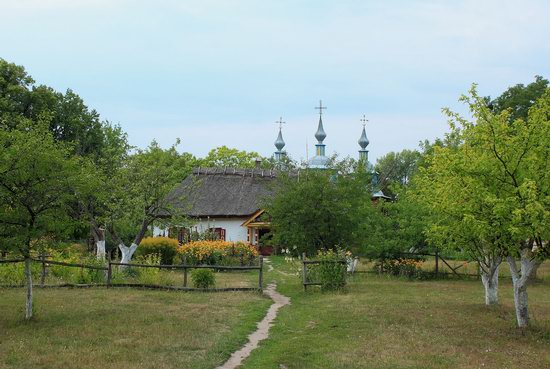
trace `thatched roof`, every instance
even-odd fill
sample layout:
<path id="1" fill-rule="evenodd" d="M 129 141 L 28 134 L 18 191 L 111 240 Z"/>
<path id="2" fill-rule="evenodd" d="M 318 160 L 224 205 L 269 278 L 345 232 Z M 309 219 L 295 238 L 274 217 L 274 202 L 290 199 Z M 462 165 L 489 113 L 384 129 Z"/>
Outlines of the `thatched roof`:
<path id="1" fill-rule="evenodd" d="M 194 217 L 217 217 L 248 216 L 259 210 L 262 199 L 273 194 L 271 184 L 278 173 L 274 170 L 219 168 L 198 168 L 169 194 L 170 203 L 177 209 L 182 210 L 184 214 Z"/>

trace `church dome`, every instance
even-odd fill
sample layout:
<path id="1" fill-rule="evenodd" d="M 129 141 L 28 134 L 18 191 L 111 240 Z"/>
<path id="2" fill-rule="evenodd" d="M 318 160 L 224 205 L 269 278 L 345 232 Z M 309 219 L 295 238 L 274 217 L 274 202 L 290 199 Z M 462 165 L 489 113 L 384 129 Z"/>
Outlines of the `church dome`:
<path id="1" fill-rule="evenodd" d="M 308 163 L 309 168 L 316 169 L 326 169 L 329 158 L 325 156 L 322 156 L 316 155 L 309 160 Z"/>
<path id="2" fill-rule="evenodd" d="M 359 140 L 358 139 L 358 143 L 363 150 L 368 146 L 369 142 L 369 141 L 366 135 L 365 127 L 363 127 L 362 133 Z"/>
<path id="3" fill-rule="evenodd" d="M 321 144 L 326 137 L 327 136 L 324 130 L 322 120 L 320 116 L 319 122 L 318 129 L 316 133 L 315 132 L 315 137 L 318 141 Z"/>
<path id="4" fill-rule="evenodd" d="M 281 151 L 285 145 L 285 143 L 283 139 L 281 130 L 279 130 L 279 133 L 277 138 L 274 144 L 278 151 Z"/>

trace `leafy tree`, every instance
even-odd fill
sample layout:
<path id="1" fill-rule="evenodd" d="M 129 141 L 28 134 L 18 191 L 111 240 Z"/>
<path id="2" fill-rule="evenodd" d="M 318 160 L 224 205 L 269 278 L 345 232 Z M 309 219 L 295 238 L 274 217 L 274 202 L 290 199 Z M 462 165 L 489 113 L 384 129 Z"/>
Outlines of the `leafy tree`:
<path id="1" fill-rule="evenodd" d="M 270 167 L 269 161 L 266 159 L 261 157 L 258 153 L 254 152 L 241 151 L 233 148 L 229 148 L 226 146 L 222 146 L 210 151 L 207 156 L 200 161 L 200 166 L 205 167 L 216 167 L 247 168 L 254 168 L 256 165 L 256 160 L 259 159 L 262 167 L 266 168 Z"/>
<path id="2" fill-rule="evenodd" d="M 31 256 L 38 246 L 41 239 L 45 237 L 62 237 L 75 222 L 69 215 L 70 202 L 74 193 L 82 183 L 82 167 L 86 165 L 72 156 L 68 146 L 56 144 L 51 133 L 45 127 L 49 122 L 45 121 L 40 124 L 33 123 L 13 130 L 0 129 L 0 233 L 7 241 L 25 260 L 25 272 L 27 283 L 27 297 L 25 318 L 29 319 L 33 316 L 32 293 Z"/>
<path id="3" fill-rule="evenodd" d="M 357 227 L 360 215 L 357 210 L 363 202 L 370 203 L 370 177 L 365 173 L 355 175 L 351 169 L 350 163 L 335 163 L 334 167 L 329 170 L 305 170 L 298 172 L 291 172 L 278 178 L 275 196 L 266 200 L 265 208 L 272 218 L 272 244 L 286 246 L 299 253 L 315 254 L 317 250 L 333 248 L 337 246 L 349 249 L 355 245 L 357 233 Z"/>
<path id="4" fill-rule="evenodd" d="M 384 193 L 395 193 L 396 186 L 406 186 L 416 171 L 417 165 L 421 155 L 418 151 L 405 149 L 397 153 L 391 152 L 378 159 L 375 167 L 377 172 L 379 173 L 379 185 Z"/>
<path id="5" fill-rule="evenodd" d="M 95 110 L 89 110 L 81 98 L 70 89 L 64 94 L 57 92 L 51 88 L 43 85 L 35 85 L 35 81 L 28 75 L 23 67 L 7 62 L 0 58 L 0 124 L 6 129 L 13 129 L 22 121 L 40 122 L 43 116 L 48 116 L 49 128 L 55 140 L 62 142 L 71 142 L 72 151 L 77 155 L 95 157 L 102 151 L 104 142 L 102 128 L 103 124 L 100 120 L 99 115 Z"/>
<path id="6" fill-rule="evenodd" d="M 526 86 L 522 84 L 518 84 L 509 88 L 501 95 L 489 103 L 494 113 L 499 113 L 508 110 L 510 122 L 519 119 L 527 120 L 528 116 L 529 110 L 538 99 L 543 96 L 549 85 L 548 80 L 540 76 L 535 76 L 535 81 Z"/>
<path id="7" fill-rule="evenodd" d="M 434 223 L 430 230 L 431 237 L 438 238 L 453 247 L 463 249 L 473 257 L 480 265 L 486 289 L 491 289 L 491 281 L 498 273 L 499 260 L 504 257 L 508 260 L 513 278 L 517 323 L 522 329 L 528 325 L 527 292 L 527 282 L 548 253 L 548 242 L 550 238 L 550 180 L 549 174 L 550 140 L 550 91 L 546 91 L 529 111 L 527 120 L 519 119 L 511 120 L 512 110 L 505 110 L 496 114 L 486 105 L 486 99 L 478 96 L 475 84 L 468 95 L 460 99 L 467 104 L 474 119 L 470 121 L 447 109 L 452 131 L 460 140 L 461 144 L 457 148 L 436 147 L 429 166 L 422 173 L 423 184 L 421 193 L 424 201 L 429 205 L 434 215 Z M 516 267 L 517 257 L 521 262 L 521 272 Z"/>
<path id="8" fill-rule="evenodd" d="M 170 217 L 178 219 L 181 215 L 172 206 L 172 201 L 166 196 L 190 171 L 193 163 L 187 162 L 194 157 L 185 154 L 181 156 L 176 149 L 177 144 L 164 151 L 154 140 L 146 150 L 139 150 L 128 158 L 128 162 L 113 179 L 115 183 L 108 223 L 108 231 L 117 243 L 122 254 L 121 263 L 128 263 L 151 225 L 157 220 Z M 129 240 L 130 246 L 126 246 Z"/>

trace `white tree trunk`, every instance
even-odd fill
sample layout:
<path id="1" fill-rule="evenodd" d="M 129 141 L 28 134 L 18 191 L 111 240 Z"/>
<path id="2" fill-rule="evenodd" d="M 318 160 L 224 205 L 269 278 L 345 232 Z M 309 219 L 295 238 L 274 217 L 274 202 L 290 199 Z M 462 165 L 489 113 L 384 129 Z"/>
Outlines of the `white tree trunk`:
<path id="1" fill-rule="evenodd" d="M 98 260 L 105 260 L 106 251 L 105 240 L 101 240 L 96 242 L 96 246 L 97 252 L 96 256 Z"/>
<path id="2" fill-rule="evenodd" d="M 518 327 L 523 328 L 527 328 L 529 320 L 528 307 L 527 280 L 523 283 L 514 283 L 514 298 L 516 315 Z"/>
<path id="3" fill-rule="evenodd" d="M 496 258 L 486 259 L 484 266 L 480 268 L 481 279 L 483 284 L 485 288 L 485 305 L 491 305 L 498 304 L 498 288 L 499 266 L 502 261 L 502 257 L 494 257 Z"/>
<path id="4" fill-rule="evenodd" d="M 521 269 L 517 270 L 516 260 L 510 256 L 506 258 L 509 264 L 512 277 L 514 292 L 514 297 L 516 316 L 518 327 L 523 329 L 527 327 L 529 322 L 528 303 L 527 285 L 532 276 L 537 270 L 541 263 L 541 261 L 534 258 L 530 250 L 524 248 L 521 252 Z"/>
<path id="5" fill-rule="evenodd" d="M 485 305 L 493 305 L 498 304 L 498 266 L 497 271 L 491 276 L 482 271 L 481 276 L 482 282 L 485 288 Z"/>
<path id="6" fill-rule="evenodd" d="M 31 259 L 27 257 L 25 260 L 25 273 L 27 284 L 26 305 L 25 314 L 25 318 L 28 320 L 32 318 L 33 314 L 33 291 L 32 280 L 31 263 Z"/>
<path id="7" fill-rule="evenodd" d="M 133 243 L 132 243 L 130 247 L 128 247 L 122 244 L 119 244 L 119 250 L 120 248 L 122 254 L 121 263 L 125 264 L 130 263 L 132 257 L 134 253 L 138 246 L 137 244 Z"/>

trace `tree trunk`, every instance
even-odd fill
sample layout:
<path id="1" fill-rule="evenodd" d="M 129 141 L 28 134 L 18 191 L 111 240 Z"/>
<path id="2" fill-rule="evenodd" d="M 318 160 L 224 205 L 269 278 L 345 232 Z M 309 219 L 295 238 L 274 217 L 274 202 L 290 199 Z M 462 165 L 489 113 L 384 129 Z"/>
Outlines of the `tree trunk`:
<path id="1" fill-rule="evenodd" d="M 493 305 L 498 304 L 498 289 L 499 267 L 502 261 L 502 257 L 496 257 L 494 258 L 487 258 L 484 264 L 484 267 L 480 267 L 481 279 L 485 289 L 485 305 Z"/>
<path id="2" fill-rule="evenodd" d="M 491 276 L 482 270 L 481 275 L 482 282 L 485 288 L 485 305 L 493 305 L 498 304 L 498 266 L 497 271 Z"/>
<path id="3" fill-rule="evenodd" d="M 527 286 L 526 282 L 524 283 L 514 283 L 514 298 L 516 315 L 518 327 L 523 328 L 527 328 L 529 320 L 528 307 L 528 301 Z"/>
<path id="4" fill-rule="evenodd" d="M 97 252 L 96 256 L 98 260 L 105 260 L 106 253 L 106 249 L 105 240 L 103 239 L 104 240 L 96 241 L 96 244 Z"/>
<path id="5" fill-rule="evenodd" d="M 27 285 L 26 303 L 25 316 L 25 320 L 30 320 L 33 315 L 33 291 L 32 280 L 31 261 L 30 257 L 25 257 L 25 273 Z"/>
<path id="6" fill-rule="evenodd" d="M 528 327 L 529 320 L 528 305 L 528 298 L 527 287 L 529 281 L 536 272 L 541 263 L 540 260 L 535 259 L 530 249 L 525 248 L 521 250 L 521 270 L 517 269 L 516 261 L 512 256 L 508 256 L 507 260 L 509 264 L 512 277 L 514 292 L 514 297 L 516 316 L 518 327 L 523 329 Z"/>
<path id="7" fill-rule="evenodd" d="M 122 254 L 121 263 L 125 264 L 130 263 L 132 257 L 134 253 L 138 246 L 137 244 L 133 243 L 132 243 L 130 247 L 128 247 L 121 243 L 120 245 L 119 243 L 119 248 Z"/>

